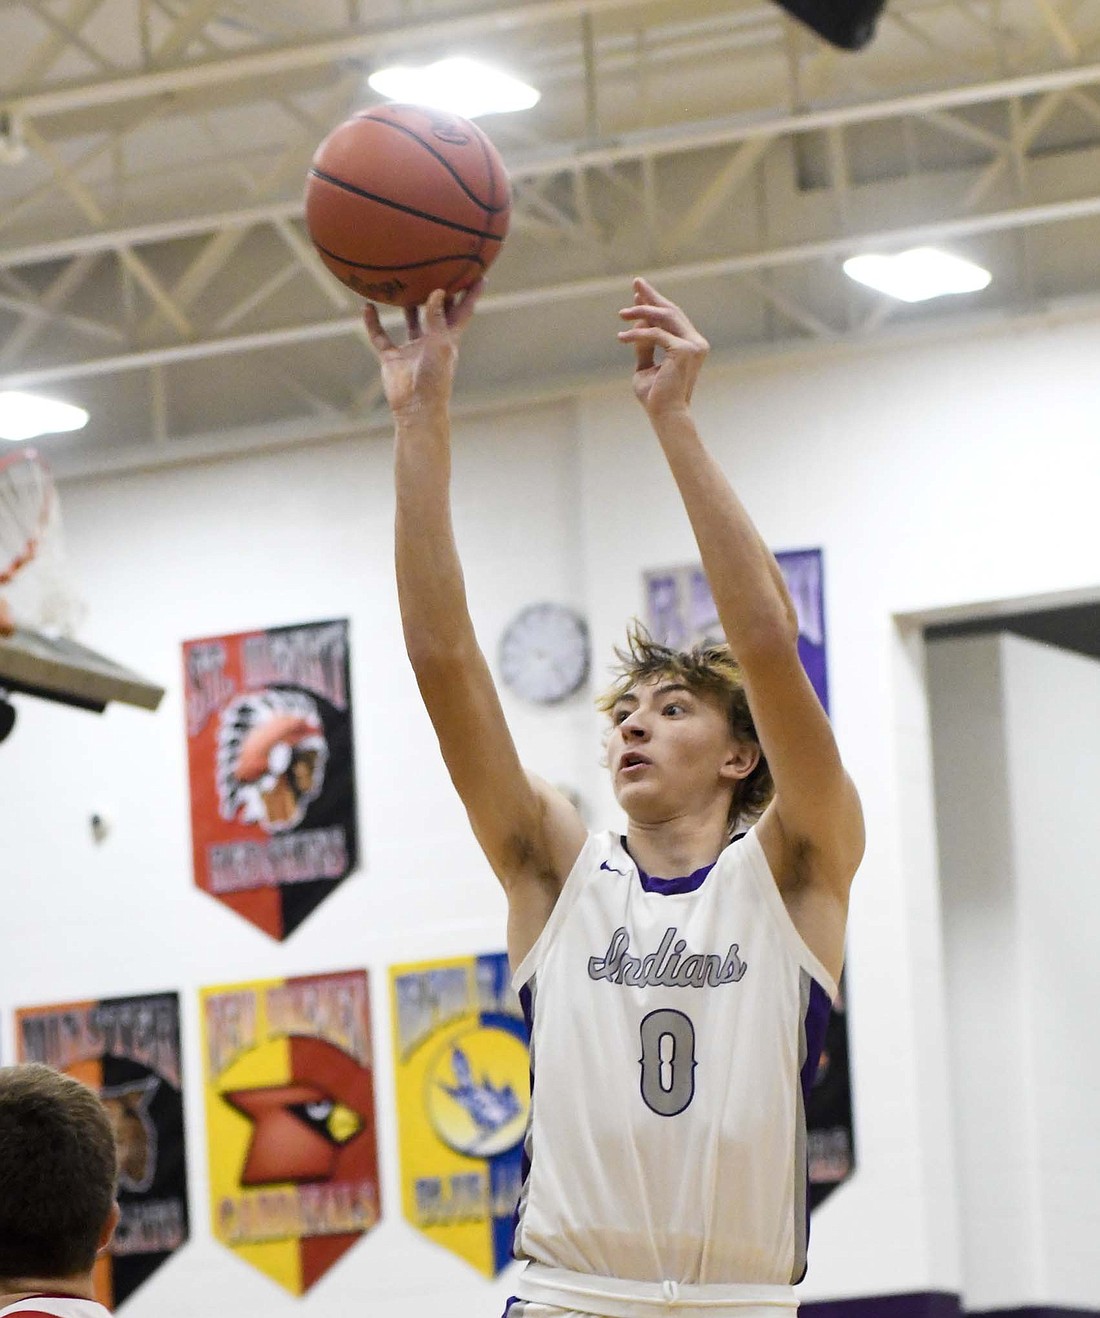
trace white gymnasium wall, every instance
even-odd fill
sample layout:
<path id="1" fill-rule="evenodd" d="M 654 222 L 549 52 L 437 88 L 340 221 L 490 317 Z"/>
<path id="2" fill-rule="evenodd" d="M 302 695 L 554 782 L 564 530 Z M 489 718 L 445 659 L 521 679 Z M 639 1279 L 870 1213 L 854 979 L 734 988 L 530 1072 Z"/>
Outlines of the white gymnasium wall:
<path id="1" fill-rule="evenodd" d="M 5 1055 L 10 1056 L 12 1005 L 177 987 L 183 992 L 195 1239 L 126 1306 L 130 1318 L 180 1318 L 218 1300 L 239 1311 L 337 1318 L 369 1309 L 402 1318 L 436 1307 L 456 1318 L 492 1316 L 509 1283 L 485 1284 L 459 1262 L 419 1241 L 400 1219 L 384 967 L 402 960 L 501 947 L 504 905 L 465 831 L 403 661 L 392 582 L 390 446 L 379 439 L 74 484 L 65 490 L 68 533 L 93 609 L 86 639 L 167 683 L 171 692 L 158 716 L 113 710 L 104 719 L 23 703 L 15 736 L 0 753 L 8 955 L 0 965 Z M 1093 586 L 1100 580 L 1100 542 L 1092 531 L 1100 452 L 1095 440 L 1100 324 L 734 370 L 712 364 L 697 396 L 700 422 L 774 548 L 824 546 L 832 703 L 837 731 L 867 807 L 869 847 L 852 906 L 849 998 L 860 1171 L 816 1216 L 807 1298 L 958 1287 L 960 1277 L 928 740 L 919 649 L 891 621 L 896 612 Z M 202 984 L 367 964 L 373 975 L 385 1221 L 299 1303 L 212 1243 L 206 1216 L 196 988 Z M 190 887 L 184 747 L 177 677 L 180 639 L 344 614 L 351 617 L 364 869 L 280 947 Z M 523 604 L 547 596 L 585 605 L 593 628 L 599 680 L 626 616 L 640 609 L 642 569 L 695 559 L 689 530 L 626 380 L 565 405 L 469 419 L 457 433 L 457 519 L 476 622 L 491 650 L 506 619 Z M 557 711 L 531 713 L 506 702 L 524 759 L 549 777 L 578 785 L 600 820 L 614 820 L 598 761 L 598 722 L 580 699 Z M 114 834 L 97 849 L 85 823 L 94 809 L 113 816 Z"/>
<path id="2" fill-rule="evenodd" d="M 1100 1235 L 1100 1140 L 1096 1132 L 1096 1097 L 1100 1090 L 1100 1056 L 1093 1044 L 1098 983 L 1095 932 L 1100 924 L 1100 813 L 1095 806 L 1100 788 L 1100 661 L 1011 636 L 1003 641 L 1007 758 L 1016 871 L 1020 897 L 1018 954 L 1008 973 L 1018 975 L 1028 995 L 1024 1060 L 1031 1077 L 1036 1177 L 1035 1218 L 1040 1300 L 1069 1308 L 1100 1309 L 1100 1282 L 1096 1270 L 1096 1242 Z M 1006 1064 L 1015 1060 L 1011 1037 L 1003 1041 Z"/>
<path id="3" fill-rule="evenodd" d="M 1039 1297 L 1039 1241 L 1035 1226 L 1038 1180 L 1036 1133 L 1032 1103 L 1033 1071 L 1028 1024 L 1031 1007 L 1021 945 L 1021 877 L 1017 871 L 1008 757 L 1002 636 L 986 635 L 935 641 L 928 646 L 928 686 L 931 713 L 945 956 L 953 1122 L 957 1155 L 962 1291 L 970 1309 L 1011 1308 Z"/>
<path id="4" fill-rule="evenodd" d="M 1096 865 L 1100 828 L 1092 803 L 1100 783 L 1100 756 L 1094 731 L 1100 722 L 1100 661 L 1007 634 L 939 640 L 929 646 L 928 665 L 941 867 L 954 1122 L 957 1139 L 964 1297 L 972 1310 L 1011 1308 L 1026 1302 L 1094 1310 L 1100 1303 L 1100 1284 L 1095 1277 L 1095 1241 L 1100 1219 L 1095 1200 L 1100 1160 L 1093 1115 L 1100 1065 L 1089 1045 L 1097 980 L 1091 933 L 1100 918 Z"/>

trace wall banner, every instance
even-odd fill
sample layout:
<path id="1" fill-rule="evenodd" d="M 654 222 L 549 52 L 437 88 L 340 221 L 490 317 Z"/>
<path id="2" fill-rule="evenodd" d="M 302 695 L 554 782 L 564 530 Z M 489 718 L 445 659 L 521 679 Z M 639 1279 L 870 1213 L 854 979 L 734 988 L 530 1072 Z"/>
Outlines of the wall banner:
<path id="1" fill-rule="evenodd" d="M 807 1105 L 808 1151 L 811 1207 L 815 1206 L 852 1175 L 855 1167 L 854 1133 L 845 1005 L 845 985 L 842 979 L 828 1026 L 819 1067 Z M 697 644 L 721 642 L 724 637 L 708 582 L 701 566 L 690 565 L 645 572 L 646 627 L 656 640 L 675 649 L 688 649 Z M 803 665 L 826 712 L 829 708 L 824 605 L 823 556 L 819 548 L 775 554 L 793 601 L 799 624 L 798 649 Z"/>
<path id="2" fill-rule="evenodd" d="M 277 939 L 284 939 L 355 869 L 358 859 L 348 625 L 345 619 L 184 642 L 183 657 L 188 743 L 194 874 L 195 884 Z"/>
<path id="3" fill-rule="evenodd" d="M 846 1018 L 846 982 L 842 974 L 836 1000 L 828 1023 L 818 1069 L 806 1107 L 810 1205 L 813 1209 L 850 1177 L 855 1169 L 854 1129 Z"/>
<path id="4" fill-rule="evenodd" d="M 302 1295 L 379 1220 L 380 1206 L 368 982 L 367 971 L 356 971 L 215 987 L 201 991 L 207 1134 L 213 1235 L 238 1256 L 295 1295 Z"/>
<path id="5" fill-rule="evenodd" d="M 698 644 L 721 642 L 724 637 L 708 582 L 701 565 L 689 565 L 648 571 L 644 575 L 646 610 L 644 624 L 656 640 L 675 649 L 686 650 Z M 823 555 L 820 549 L 776 552 L 775 556 L 794 603 L 799 625 L 798 649 L 802 662 L 824 708 L 829 709 L 826 661 L 823 580 Z"/>
<path id="6" fill-rule="evenodd" d="M 528 1040 L 520 1004 L 511 987 L 506 954 L 496 953 L 393 967 L 391 980 L 398 1130 L 404 1217 L 423 1235 L 466 1261 L 488 1278 L 495 1277 L 510 1262 L 514 1214 L 521 1186 L 523 1142 L 530 1103 Z"/>
<path id="7" fill-rule="evenodd" d="M 14 1014 L 18 1060 L 43 1062 L 84 1082 L 99 1093 L 112 1120 L 120 1158 L 118 1196 L 122 1218 L 108 1253 L 98 1260 L 95 1271 L 96 1297 L 108 1307 L 117 1308 L 189 1238 L 180 1052 L 179 999 L 175 992 L 154 995 L 20 1009 Z"/>

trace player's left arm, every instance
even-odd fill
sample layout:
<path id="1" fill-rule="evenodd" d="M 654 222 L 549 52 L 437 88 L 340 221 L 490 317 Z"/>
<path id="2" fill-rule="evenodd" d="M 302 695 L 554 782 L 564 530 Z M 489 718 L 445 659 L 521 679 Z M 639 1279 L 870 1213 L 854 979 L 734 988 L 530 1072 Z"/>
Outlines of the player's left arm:
<path id="1" fill-rule="evenodd" d="M 619 314 L 631 325 L 619 337 L 636 348 L 634 389 L 658 437 L 692 525 L 723 629 L 744 676 L 751 711 L 776 787 L 776 796 L 761 822 L 759 833 L 778 883 L 787 890 L 805 886 L 845 910 L 849 887 L 864 851 L 863 819 L 858 794 L 842 763 L 832 728 L 798 657 L 798 619 L 780 569 L 719 464 L 704 446 L 690 410 L 693 391 L 709 346 L 682 310 L 644 280 L 635 280 L 634 303 Z"/>

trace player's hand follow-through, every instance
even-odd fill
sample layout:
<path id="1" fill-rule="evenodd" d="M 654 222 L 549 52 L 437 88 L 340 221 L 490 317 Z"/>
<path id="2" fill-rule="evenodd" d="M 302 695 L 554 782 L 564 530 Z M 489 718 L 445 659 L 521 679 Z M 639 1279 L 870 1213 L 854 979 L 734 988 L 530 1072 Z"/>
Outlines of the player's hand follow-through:
<path id="1" fill-rule="evenodd" d="M 370 345 L 379 360 L 386 399 L 396 419 L 426 412 L 445 411 L 450 399 L 460 338 L 472 315 L 484 283 L 479 281 L 457 297 L 449 297 L 442 289 L 432 292 L 424 306 L 405 309 L 407 341 L 397 345 L 383 327 L 376 305 L 368 303 L 363 313 Z"/>
<path id="2" fill-rule="evenodd" d="M 634 344 L 636 359 L 633 387 L 636 396 L 652 420 L 688 409 L 699 373 L 709 350 L 709 343 L 695 328 L 683 310 L 659 293 L 654 286 L 642 278 L 636 278 L 633 285 L 634 293 L 633 304 L 619 311 L 620 317 L 632 323 L 629 328 L 618 332 L 620 341 Z M 663 354 L 658 361 L 658 349 Z"/>

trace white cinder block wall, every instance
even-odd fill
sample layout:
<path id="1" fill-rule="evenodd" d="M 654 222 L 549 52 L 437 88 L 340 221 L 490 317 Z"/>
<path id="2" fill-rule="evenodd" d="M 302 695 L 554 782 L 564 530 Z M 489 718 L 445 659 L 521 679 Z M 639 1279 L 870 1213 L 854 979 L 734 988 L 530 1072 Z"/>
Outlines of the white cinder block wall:
<path id="1" fill-rule="evenodd" d="M 487 1284 L 400 1221 L 385 967 L 403 960 L 502 947 L 504 907 L 453 798 L 403 659 L 392 580 L 390 445 L 376 438 L 202 466 L 83 482 L 64 489 L 68 536 L 93 610 L 85 638 L 171 687 L 158 716 L 115 710 L 102 719 L 22 702 L 19 727 L 0 753 L 0 793 L 5 803 L 6 947 L 0 974 L 4 1056 L 11 1056 L 11 1006 L 178 987 L 183 994 L 194 1239 L 126 1307 L 131 1318 L 184 1318 L 218 1301 L 243 1313 L 419 1317 L 426 1309 L 471 1318 L 498 1313 L 510 1279 Z M 852 907 L 849 1000 L 860 1172 L 816 1217 L 807 1298 L 960 1288 L 958 1214 L 927 724 L 919 664 L 891 618 L 899 612 L 1098 586 L 1100 539 L 1095 533 L 1100 324 L 1087 324 L 748 369 L 711 367 L 698 395 L 699 420 L 773 547 L 824 547 L 832 702 L 838 735 L 865 800 L 870 845 Z M 385 1221 L 299 1302 L 213 1244 L 207 1220 L 196 989 L 202 984 L 367 965 L 373 977 Z M 186 780 L 177 647 L 185 637 L 335 616 L 350 616 L 364 869 L 280 946 L 190 888 Z M 599 680 L 626 617 L 641 609 L 641 570 L 696 557 L 684 516 L 625 378 L 573 402 L 469 419 L 456 428 L 456 516 L 476 623 L 491 654 L 505 620 L 525 603 L 550 596 L 583 606 L 592 622 Z M 535 770 L 579 788 L 601 823 L 615 820 L 599 763 L 599 723 L 583 699 L 551 712 L 524 710 L 505 697 L 522 755 Z M 97 809 L 113 818 L 111 839 L 95 848 L 86 821 Z"/>

